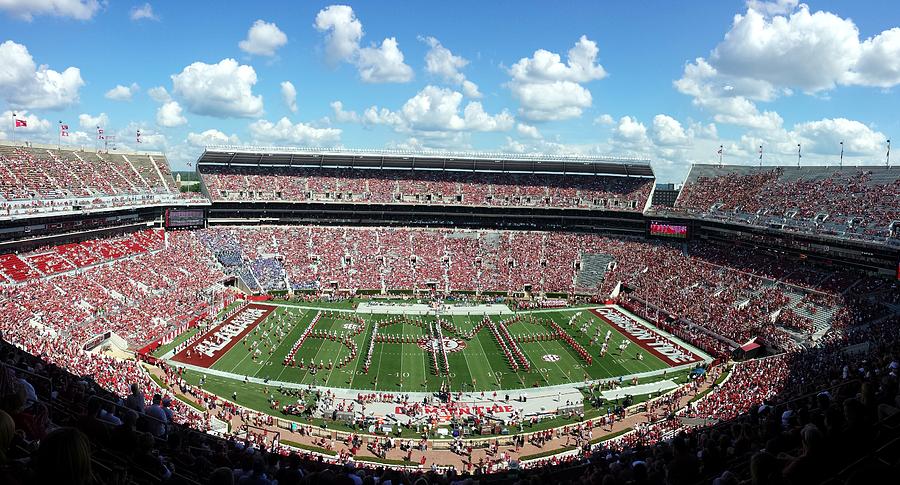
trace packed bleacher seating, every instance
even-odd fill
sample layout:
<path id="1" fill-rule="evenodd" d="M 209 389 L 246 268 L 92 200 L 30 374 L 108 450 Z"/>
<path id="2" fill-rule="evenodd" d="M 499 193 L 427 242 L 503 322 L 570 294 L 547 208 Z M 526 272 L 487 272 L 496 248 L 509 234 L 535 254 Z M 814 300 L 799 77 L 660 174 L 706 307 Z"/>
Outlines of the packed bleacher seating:
<path id="1" fill-rule="evenodd" d="M 226 270 L 243 278 L 250 288 L 266 290 L 283 289 L 285 276 L 292 288 L 322 291 L 372 289 L 433 289 L 439 292 L 467 291 L 594 292 L 609 296 L 620 282 L 628 289 L 628 298 L 654 305 L 685 324 L 674 332 L 709 341 L 699 333 L 721 337 L 719 343 L 707 342 L 706 347 L 724 352 L 755 338 L 766 338 L 769 344 L 793 345 L 794 341 L 807 345 L 833 327 L 853 326 L 879 308 L 869 302 L 854 300 L 843 293 L 864 278 L 861 274 L 839 268 L 821 269 L 798 265 L 778 254 L 755 253 L 753 258 L 747 250 L 722 250 L 704 243 L 689 243 L 686 253 L 680 244 L 550 232 L 390 228 L 292 227 L 236 228 L 223 227 L 200 230 L 199 235 Z M 578 269 L 585 254 L 603 254 L 613 262 L 596 288 L 576 288 Z M 695 324 L 703 330 L 691 330 Z"/>
<path id="2" fill-rule="evenodd" d="M 296 455 L 283 446 L 261 449 L 233 436 L 224 439 L 202 434 L 222 412 L 200 413 L 159 387 L 137 362 L 87 352 L 81 344 L 108 330 L 139 347 L 209 309 L 216 300 L 211 289 L 236 267 L 263 288 L 298 287 L 412 288 L 436 283 L 447 290 L 523 288 L 567 293 L 573 289 L 582 254 L 607 254 L 611 266 L 593 291 L 604 297 L 619 289 L 620 301 L 725 361 L 732 350 L 723 341 L 743 342 L 757 336 L 787 351 L 776 356 L 734 364 L 724 381 L 686 408 L 659 416 L 622 436 L 598 446 L 585 445 L 563 458 L 536 459 L 519 465 L 532 471 L 527 481 L 552 472 L 554 482 L 700 483 L 718 478 L 729 484 L 761 472 L 789 483 L 801 483 L 797 470 L 809 456 L 848 476 L 868 472 L 853 460 L 879 454 L 879 447 L 897 442 L 899 322 L 874 302 L 898 303 L 899 285 L 846 270 L 797 264 L 779 255 L 692 242 L 688 244 L 549 232 L 327 227 L 219 227 L 190 232 L 139 231 L 127 235 L 44 248 L 0 259 L 0 333 L 17 347 L 0 347 L 0 403 L 17 431 L 12 446 L 0 438 L 0 472 L 14 484 L 45 480 L 40 449 L 61 439 L 84 440 L 91 468 L 102 483 L 114 482 L 117 469 L 142 470 L 134 482 L 208 483 L 216 467 L 227 466 L 232 476 L 279 477 L 289 483 L 347 478 L 349 452 L 332 459 Z M 350 472 L 362 479 L 423 480 L 450 484 L 459 472 L 402 471 L 359 466 Z M 508 472 L 515 455 L 500 454 L 474 468 L 486 480 L 521 480 Z M 786 345 L 780 340 L 790 333 L 804 343 L 811 333 L 820 333 L 817 345 Z M 122 435 L 137 435 L 139 447 L 110 446 Z M 834 456 L 843 441 L 861 445 Z M 285 467 L 298 473 L 286 479 Z M 43 390 L 48 379 L 55 393 Z M 752 463 L 769 459 L 762 469 Z M 60 467 L 54 473 L 73 473 Z"/>
<path id="3" fill-rule="evenodd" d="M 146 230 L 122 236 L 71 243 L 37 249 L 22 255 L 12 253 L 0 255 L 0 272 L 9 280 L 19 282 L 34 278 L 72 271 L 78 269 L 141 253 L 158 251 L 164 247 L 163 235 L 162 231 Z"/>
<path id="4" fill-rule="evenodd" d="M 136 206 L 170 202 L 180 199 L 199 199 L 199 194 L 179 193 L 166 159 L 161 155 L 104 153 L 46 147 L 0 144 L 0 216 L 14 216 L 63 212 L 101 208 Z"/>
<path id="5" fill-rule="evenodd" d="M 134 347 L 150 341 L 206 310 L 212 299 L 208 290 L 225 277 L 210 259 L 206 250 L 193 233 L 174 232 L 166 234 L 158 230 L 148 230 L 108 239 L 77 243 L 79 258 L 71 258 L 73 244 L 49 248 L 40 254 L 55 254 L 68 264 L 66 274 L 48 269 L 45 273 L 35 266 L 24 266 L 30 269 L 29 278 L 20 277 L 22 273 L 8 272 L 8 266 L 1 269 L 18 285 L 0 288 L 0 303 L 8 312 L 0 317 L 0 328 L 9 335 L 28 334 L 35 328 L 81 343 L 96 335 L 112 330 Z M 32 257 L 19 258 L 14 255 L 5 255 L 15 257 L 12 261 L 32 261 Z"/>
<path id="6" fill-rule="evenodd" d="M 392 170 L 267 168 L 213 166 L 202 165 L 201 174 L 212 201 L 230 201 L 354 202 L 359 203 L 453 205 L 511 207 L 571 208 L 641 212 L 646 205 L 652 186 L 653 179 L 636 177 L 510 174 Z"/>
<path id="7" fill-rule="evenodd" d="M 768 167 L 699 165 L 693 165 L 675 206 L 676 210 L 709 218 L 737 221 L 762 226 L 784 226 L 784 229 L 845 237 L 870 239 L 900 244 L 900 227 L 892 229 L 891 224 L 900 219 L 900 171 L 895 167 Z"/>

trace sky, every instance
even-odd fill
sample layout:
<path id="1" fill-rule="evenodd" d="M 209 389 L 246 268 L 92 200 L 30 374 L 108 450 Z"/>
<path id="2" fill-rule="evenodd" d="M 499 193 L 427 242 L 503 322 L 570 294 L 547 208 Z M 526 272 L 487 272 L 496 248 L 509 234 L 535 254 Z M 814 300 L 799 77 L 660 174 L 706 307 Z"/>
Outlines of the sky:
<path id="1" fill-rule="evenodd" d="M 718 163 L 720 155 L 726 164 L 759 164 L 772 165 L 798 163 L 813 165 L 838 164 L 842 145 L 846 165 L 884 165 L 890 136 L 900 136 L 900 5 L 894 0 L 850 1 L 628 1 L 357 2 L 353 4 L 283 1 L 258 2 L 71 0 L 0 0 L 0 138 L 57 144 L 60 121 L 70 128 L 63 144 L 96 149 L 98 125 L 115 137 L 118 151 L 163 151 L 176 170 L 189 168 L 207 145 L 293 146 L 627 156 L 650 159 L 660 182 L 682 182 L 692 163 Z M 14 129 L 13 112 L 29 126 Z"/>

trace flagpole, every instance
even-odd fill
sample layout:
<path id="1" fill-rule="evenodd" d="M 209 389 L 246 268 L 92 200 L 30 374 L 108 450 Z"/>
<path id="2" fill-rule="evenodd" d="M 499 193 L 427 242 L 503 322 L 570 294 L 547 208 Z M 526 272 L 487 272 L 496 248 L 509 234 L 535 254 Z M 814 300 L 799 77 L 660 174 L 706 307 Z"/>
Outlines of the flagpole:
<path id="1" fill-rule="evenodd" d="M 16 114 L 14 111 L 12 114 L 11 124 L 12 128 L 12 140 L 14 146 L 16 141 L 15 134 L 15 124 Z"/>
<path id="2" fill-rule="evenodd" d="M 759 165 L 761 168 L 763 161 L 763 145 L 760 145 L 759 148 Z"/>
<path id="3" fill-rule="evenodd" d="M 843 165 L 842 160 L 843 162 L 844 146 L 844 142 L 842 141 L 840 141 L 840 145 L 841 149 L 840 154 L 840 165 L 841 169 Z"/>
<path id="4" fill-rule="evenodd" d="M 60 119 L 58 128 L 58 143 L 57 148 L 59 152 L 61 149 L 61 136 L 62 122 Z"/>
<path id="5" fill-rule="evenodd" d="M 798 169 L 800 167 L 801 151 L 801 144 L 798 143 L 798 157 L 797 165 Z"/>
<path id="6" fill-rule="evenodd" d="M 887 141 L 887 145 L 886 164 L 886 168 L 890 168 L 890 145 L 891 141 L 889 138 Z"/>

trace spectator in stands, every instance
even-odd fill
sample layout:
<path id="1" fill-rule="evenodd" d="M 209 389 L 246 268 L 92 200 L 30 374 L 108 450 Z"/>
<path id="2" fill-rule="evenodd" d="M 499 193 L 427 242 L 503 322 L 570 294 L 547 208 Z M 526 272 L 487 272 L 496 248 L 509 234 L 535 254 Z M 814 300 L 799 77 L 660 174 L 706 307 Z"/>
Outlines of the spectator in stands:
<path id="1" fill-rule="evenodd" d="M 154 436 L 159 437 L 165 436 L 166 432 L 166 426 L 169 421 L 168 415 L 162 406 L 162 398 L 160 394 L 154 394 L 152 401 L 152 405 L 145 410 L 145 413 L 150 419 L 149 427 L 150 431 Z"/>
<path id="2" fill-rule="evenodd" d="M 32 467 L 33 477 L 33 483 L 44 484 L 57 484 L 88 485 L 94 482 L 92 471 L 91 456 L 91 445 L 87 437 L 75 428 L 63 427 L 51 432 L 40 442 L 40 446 L 34 455 Z"/>
<path id="3" fill-rule="evenodd" d="M 131 392 L 126 399 L 126 406 L 130 409 L 140 414 L 144 413 L 145 407 L 145 401 L 144 394 L 140 390 L 138 384 L 132 382 L 131 387 Z"/>
<path id="4" fill-rule="evenodd" d="M 155 453 L 155 441 L 152 433 L 143 433 L 138 436 L 137 448 L 134 459 L 135 463 L 143 469 L 159 479 L 165 480 L 172 476 L 171 466 L 163 456 Z"/>
<path id="5" fill-rule="evenodd" d="M 815 424 L 809 423 L 801 430 L 802 446 L 802 453 L 795 457 L 785 453 L 778 457 L 784 462 L 783 476 L 792 483 L 819 483 L 824 477 L 822 472 L 825 468 L 824 446 L 822 433 Z"/>
<path id="6" fill-rule="evenodd" d="M 10 447 L 15 436 L 16 426 L 11 416 L 4 411 L 0 410 L 0 468 L 5 467 L 9 458 Z M 0 478 L 2 478 L 2 473 L 0 473 Z"/>

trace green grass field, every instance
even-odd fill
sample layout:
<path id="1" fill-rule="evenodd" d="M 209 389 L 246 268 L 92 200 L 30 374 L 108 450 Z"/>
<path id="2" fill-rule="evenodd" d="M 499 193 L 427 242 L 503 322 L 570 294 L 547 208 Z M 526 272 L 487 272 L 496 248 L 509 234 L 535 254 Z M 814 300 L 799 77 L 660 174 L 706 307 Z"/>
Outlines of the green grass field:
<path id="1" fill-rule="evenodd" d="M 603 379 L 668 368 L 666 363 L 632 344 L 622 356 L 615 348 L 625 337 L 588 311 L 582 311 L 575 325 L 569 325 L 570 317 L 580 311 L 575 308 L 533 315 L 540 319 L 552 319 L 594 356 L 590 366 L 563 340 L 518 343 L 531 366 L 530 370 L 513 371 L 493 334 L 485 326 L 473 336 L 469 335 L 483 317 L 451 316 L 453 330 L 443 329 L 442 336 L 464 342 L 464 350 L 447 353 L 450 373 L 434 374 L 430 354 L 414 343 L 376 342 L 368 373 L 363 370 L 375 321 L 380 322 L 379 336 L 407 335 L 415 339 L 428 336 L 429 327 L 434 327 L 435 316 L 410 317 L 422 321 L 422 326 L 406 322 L 383 326 L 389 315 L 361 315 L 365 324 L 362 332 L 352 338 L 359 350 L 358 355 L 342 368 L 318 370 L 314 373 L 307 369 L 282 365 L 285 356 L 319 311 L 299 306 L 280 306 L 277 310 L 215 363 L 212 368 L 234 374 L 302 384 L 391 392 L 437 391 L 445 381 L 453 390 L 472 391 L 508 390 L 582 382 L 586 379 Z M 349 349 L 339 342 L 318 338 L 308 338 L 294 357 L 297 362 L 337 362 L 350 353 Z M 347 326 L 354 324 L 348 318 L 353 313 L 334 313 L 331 317 L 322 316 L 314 328 L 318 331 L 349 333 Z M 550 333 L 545 322 L 520 321 L 507 326 L 511 337 Z M 610 352 L 604 357 L 599 357 L 601 337 L 590 346 L 591 337 L 611 329 Z M 255 360 L 249 350 L 256 341 L 261 347 L 261 355 Z M 275 327 L 285 332 L 283 339 L 276 335 Z M 509 317 L 492 317 L 494 324 Z M 635 358 L 637 351 L 643 353 L 643 361 Z M 544 356 L 559 356 L 548 360 Z"/>

